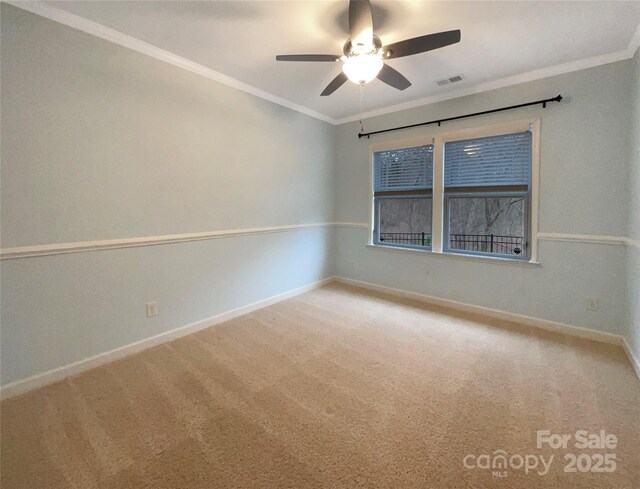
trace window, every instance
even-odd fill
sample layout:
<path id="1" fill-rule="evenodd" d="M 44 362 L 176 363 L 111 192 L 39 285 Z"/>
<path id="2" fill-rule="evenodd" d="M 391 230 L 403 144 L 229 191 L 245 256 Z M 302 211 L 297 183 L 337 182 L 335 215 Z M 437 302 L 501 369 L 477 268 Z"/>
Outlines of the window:
<path id="1" fill-rule="evenodd" d="M 433 190 L 433 145 L 420 146 L 383 151 L 374 153 L 374 228 L 374 242 L 378 244 L 431 249 L 432 196 Z"/>
<path id="2" fill-rule="evenodd" d="M 445 217 L 444 250 L 463 253 L 507 256 L 513 258 L 527 258 L 528 239 L 529 191 L 531 168 L 531 132 L 526 132 L 447 142 L 444 146 L 444 203 Z"/>
<path id="3" fill-rule="evenodd" d="M 455 132 L 443 132 L 428 138 L 433 144 L 426 144 L 424 138 L 401 144 L 375 146 L 372 155 L 373 170 L 372 175 L 372 243 L 377 245 L 428 250 L 439 253 L 475 255 L 524 261 L 536 259 L 537 197 L 537 167 L 539 121 L 521 121 Z"/>

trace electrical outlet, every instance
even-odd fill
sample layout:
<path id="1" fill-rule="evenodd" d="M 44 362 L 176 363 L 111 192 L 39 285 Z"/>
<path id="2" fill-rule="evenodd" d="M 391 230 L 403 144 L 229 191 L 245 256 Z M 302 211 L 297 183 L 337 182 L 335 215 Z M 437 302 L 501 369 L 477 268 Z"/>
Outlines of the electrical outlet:
<path id="1" fill-rule="evenodd" d="M 147 318 L 149 318 L 157 315 L 158 311 L 158 309 L 157 302 L 150 302 L 146 304 L 146 314 Z"/>
<path id="2" fill-rule="evenodd" d="M 594 311 L 592 312 L 598 311 L 599 305 L 599 301 L 596 299 L 592 298 L 588 298 L 587 301 L 587 305 L 586 309 L 589 311 Z"/>

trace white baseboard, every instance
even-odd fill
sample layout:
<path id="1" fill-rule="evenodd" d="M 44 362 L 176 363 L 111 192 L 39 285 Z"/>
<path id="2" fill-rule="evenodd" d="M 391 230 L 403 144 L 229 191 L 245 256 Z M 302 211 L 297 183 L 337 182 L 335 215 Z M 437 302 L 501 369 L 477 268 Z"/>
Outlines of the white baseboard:
<path id="1" fill-rule="evenodd" d="M 447 299 L 440 298 L 403 290 L 337 276 L 332 279 L 345 284 L 415 300 L 434 305 L 447 307 L 465 312 L 474 313 L 497 319 L 507 320 L 542 329 L 610 344 L 622 346 L 639 379 L 640 379 L 640 361 L 636 358 L 624 337 L 615 334 L 597 331 L 586 328 L 548 320 L 523 315 Z"/>
<path id="2" fill-rule="evenodd" d="M 621 345 L 623 338 L 619 335 L 597 331 L 585 328 L 509 312 L 437 297 L 421 294 L 400 289 L 377 285 L 367 282 L 340 277 L 335 277 L 336 281 L 355 286 L 415 300 L 434 305 L 447 307 L 465 312 L 474 313 L 497 319 L 507 320 L 543 329 L 612 344 Z"/>
<path id="3" fill-rule="evenodd" d="M 483 315 L 489 317 L 517 322 L 526 325 L 569 335 L 622 346 L 640 379 L 640 362 L 634 355 L 625 339 L 618 335 L 596 331 L 580 327 L 504 311 L 426 295 L 341 277 L 329 277 L 320 281 L 243 306 L 222 313 L 109 351 L 20 380 L 0 386 L 0 399 L 6 399 L 55 382 L 153 347 L 196 332 L 320 287 L 334 281 L 341 282 L 350 285 L 415 300 L 426 303 Z"/>
<path id="4" fill-rule="evenodd" d="M 298 295 L 322 286 L 334 280 L 333 276 L 311 284 L 294 289 L 250 304 L 233 309 L 211 317 L 147 338 L 132 343 L 107 352 L 102 353 L 35 375 L 31 377 L 13 382 L 0 387 L 0 399 L 6 399 L 55 382 L 139 352 L 207 328 Z"/>
<path id="5" fill-rule="evenodd" d="M 640 379 L 640 358 L 636 357 L 625 337 L 623 340 L 623 347 L 639 379 Z"/>

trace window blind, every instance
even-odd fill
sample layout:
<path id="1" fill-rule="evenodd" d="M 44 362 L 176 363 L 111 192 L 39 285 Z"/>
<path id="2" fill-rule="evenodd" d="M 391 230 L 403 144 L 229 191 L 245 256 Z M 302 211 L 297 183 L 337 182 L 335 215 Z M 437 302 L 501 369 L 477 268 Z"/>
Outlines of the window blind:
<path id="1" fill-rule="evenodd" d="M 445 187 L 521 186 L 529 184 L 531 168 L 531 132 L 526 132 L 458 141 L 445 143 L 444 156 L 444 175 Z"/>
<path id="2" fill-rule="evenodd" d="M 374 176 L 373 180 L 374 192 L 419 190 L 433 188 L 433 145 L 422 146 L 384 151 L 374 153 Z"/>

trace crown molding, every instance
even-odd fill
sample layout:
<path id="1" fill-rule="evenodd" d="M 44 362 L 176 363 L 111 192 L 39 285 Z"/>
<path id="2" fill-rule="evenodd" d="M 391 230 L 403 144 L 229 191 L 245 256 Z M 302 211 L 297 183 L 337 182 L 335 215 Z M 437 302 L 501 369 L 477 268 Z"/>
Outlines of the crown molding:
<path id="1" fill-rule="evenodd" d="M 303 106 L 294 103 L 253 86 L 189 60 L 153 45 L 90 20 L 44 3 L 38 0 L 30 1 L 2 0 L 2 2 L 30 12 L 40 16 L 121 46 L 146 55 L 239 90 L 320 120 L 335 125 L 336 121 L 330 117 Z"/>
<path id="2" fill-rule="evenodd" d="M 366 112 L 362 114 L 345 117 L 336 121 L 338 125 L 371 118 L 400 111 L 419 107 L 443 101 L 481 93 L 537 80 L 582 70 L 629 59 L 635 55 L 635 49 L 631 50 L 631 42 L 628 48 L 615 52 L 544 68 L 497 80 L 478 84 L 446 93 L 431 96 Z M 634 39 L 638 37 L 636 32 Z"/>
<path id="3" fill-rule="evenodd" d="M 594 67 L 632 58 L 640 47 L 640 24 L 626 48 L 619 51 L 548 67 L 501 79 L 478 84 L 446 93 L 430 96 L 337 119 L 292 102 L 160 48 L 90 20 L 44 3 L 39 0 L 22 1 L 16 0 L 0 0 L 2 3 L 6 3 L 108 41 L 168 63 L 226 85 L 333 125 L 339 125 L 439 102 L 475 94 Z"/>

